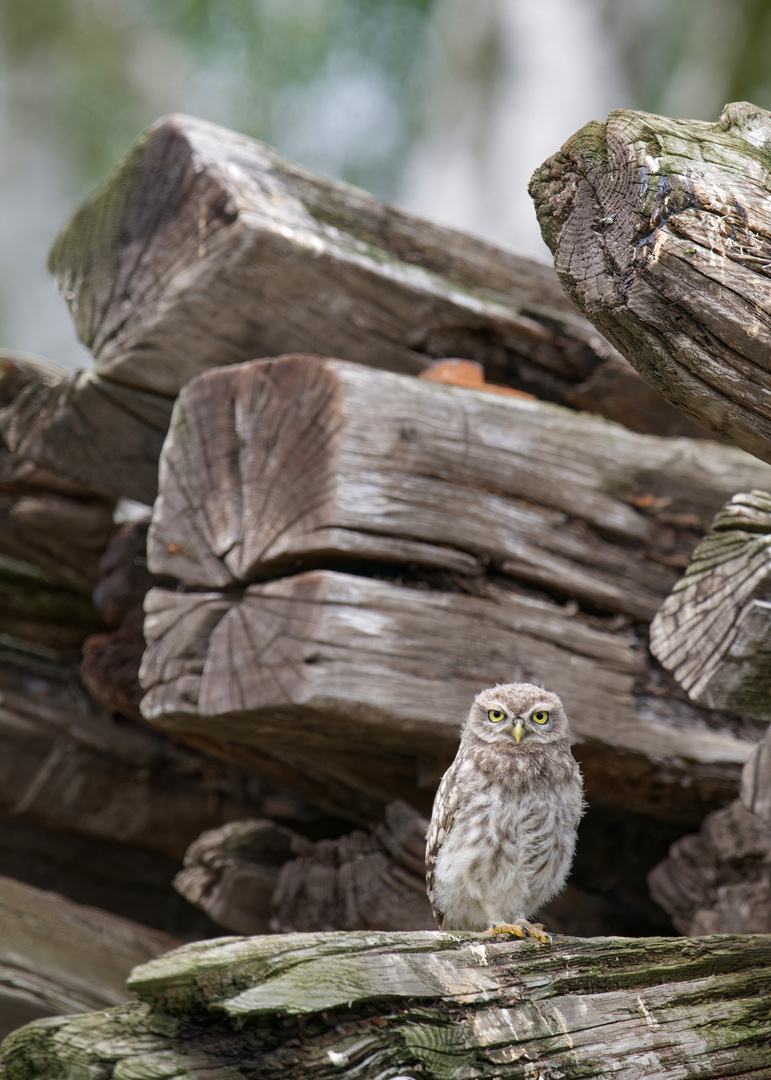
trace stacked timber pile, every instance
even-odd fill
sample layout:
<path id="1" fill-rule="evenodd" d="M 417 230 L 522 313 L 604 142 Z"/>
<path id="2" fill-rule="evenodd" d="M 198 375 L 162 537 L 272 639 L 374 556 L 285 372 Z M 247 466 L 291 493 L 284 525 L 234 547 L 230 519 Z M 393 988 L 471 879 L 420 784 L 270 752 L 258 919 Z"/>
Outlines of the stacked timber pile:
<path id="1" fill-rule="evenodd" d="M 382 205 L 364 193 L 308 173 L 258 143 L 188 117 L 169 117 L 150 130 L 66 227 L 52 248 L 51 266 L 95 366 L 66 376 L 27 358 L 6 356 L 0 385 L 3 486 L 0 549 L 13 602 L 3 628 L 6 833 L 50 844 L 108 845 L 120 867 L 114 892 L 124 892 L 133 854 L 175 861 L 176 888 L 214 920 L 168 908 L 165 924 L 102 893 L 105 908 L 152 924 L 141 961 L 171 945 L 158 929 L 189 940 L 226 928 L 241 933 L 304 931 L 303 936 L 195 944 L 137 970 L 130 983 L 142 1002 L 20 1030 L 2 1044 L 7 1077 L 62 1074 L 77 1063 L 99 1071 L 239 1069 L 258 1054 L 268 1076 L 405 1071 L 449 1077 L 472 1055 L 474 1075 L 561 1075 L 569 1062 L 635 1070 L 646 1053 L 676 1076 L 669 1024 L 675 1021 L 693 1075 L 721 1076 L 731 1061 L 752 966 L 755 991 L 770 970 L 765 939 L 751 955 L 740 941 L 705 940 L 687 954 L 666 939 L 565 942 L 544 955 L 477 935 L 419 934 L 432 926 L 422 878 L 424 821 L 473 694 L 496 681 L 532 680 L 558 691 L 567 705 L 589 799 L 571 885 L 544 915 L 556 932 L 600 935 L 674 933 L 672 922 L 650 897 L 645 874 L 680 930 L 723 924 L 687 922 L 681 897 L 657 882 L 670 842 L 684 843 L 709 814 L 732 814 L 769 718 L 732 702 L 699 699 L 649 652 L 649 627 L 721 508 L 739 490 L 771 490 L 771 466 L 700 431 L 656 394 L 565 298 L 552 270 Z M 733 1017 L 708 1051 L 695 1052 L 687 995 L 718 969 L 730 973 L 701 1000 L 708 1016 Z M 75 998 L 62 974 L 57 994 L 39 992 L 30 1017 L 117 1002 L 109 988 Z M 617 1046 L 598 1065 L 586 994 L 617 1024 Z M 744 1047 L 754 1068 L 769 1033 L 761 1023 Z M 449 356 L 478 364 L 474 378 L 443 362 Z M 618 992 L 605 976 L 611 954 L 626 989 Z M 667 967 L 664 987 L 649 993 L 652 967 Z"/>

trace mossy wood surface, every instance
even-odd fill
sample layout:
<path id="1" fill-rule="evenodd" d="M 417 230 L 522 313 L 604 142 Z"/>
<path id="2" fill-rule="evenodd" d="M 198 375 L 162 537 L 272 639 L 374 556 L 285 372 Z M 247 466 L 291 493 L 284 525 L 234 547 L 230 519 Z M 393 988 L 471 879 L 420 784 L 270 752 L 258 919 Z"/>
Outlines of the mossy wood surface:
<path id="1" fill-rule="evenodd" d="M 651 653 L 677 678 L 693 700 L 707 706 L 750 715 L 766 721 L 771 720 L 771 688 L 768 677 L 771 645 L 771 494 L 755 491 L 736 495 L 715 518 L 713 532 L 700 542 L 686 571 L 651 623 Z"/>
<path id="2" fill-rule="evenodd" d="M 310 351 L 400 372 L 417 373 L 436 357 L 466 357 L 483 363 L 491 381 L 511 383 L 545 398 L 600 412 L 642 430 L 660 433 L 692 433 L 689 423 L 657 398 L 565 298 L 551 268 L 384 205 L 365 192 L 307 171 L 260 143 L 201 120 L 176 115 L 158 121 L 139 140 L 91 199 L 83 204 L 52 246 L 49 266 L 70 306 L 79 336 L 95 355 L 97 376 L 172 398 L 189 378 L 207 368 L 287 352 Z"/>
<path id="3" fill-rule="evenodd" d="M 187 946 L 136 969 L 129 982 L 141 1003 L 93 1014 L 37 1022 L 12 1034 L 2 1045 L 6 1080 L 51 1080 L 78 1075 L 133 1080 L 165 1077 L 218 1078 L 409 1078 L 488 1080 L 508 1078 L 563 1080 L 618 1077 L 622 1080 L 713 1080 L 771 1075 L 771 938 L 766 936 L 681 939 L 562 938 L 552 948 L 477 934 L 403 933 L 306 934 L 211 941 Z"/>
<path id="4" fill-rule="evenodd" d="M 759 736 L 735 718 L 708 715 L 675 695 L 647 659 L 645 625 L 674 583 L 697 539 L 741 475 L 768 478 L 768 466 L 718 443 L 640 436 L 605 420 L 546 403 L 441 386 L 338 361 L 296 356 L 204 372 L 181 392 L 164 452 L 148 546 L 150 571 L 175 577 L 183 588 L 154 588 L 146 597 L 143 716 L 161 729 L 254 747 L 295 769 L 296 782 L 338 785 L 338 805 L 371 822 L 393 798 L 403 797 L 427 813 L 439 777 L 456 752 L 459 726 L 475 693 L 497 682 L 532 681 L 553 687 L 565 700 L 592 798 L 666 816 L 688 816 L 736 794 L 739 771 Z"/>
<path id="5" fill-rule="evenodd" d="M 554 254 L 556 271 L 568 295 L 660 394 L 693 420 L 764 459 L 771 458 L 771 113 L 744 102 L 727 105 L 717 123 L 677 120 L 626 110 L 612 112 L 605 123 L 588 123 L 534 174 L 530 187 L 545 240 Z"/>

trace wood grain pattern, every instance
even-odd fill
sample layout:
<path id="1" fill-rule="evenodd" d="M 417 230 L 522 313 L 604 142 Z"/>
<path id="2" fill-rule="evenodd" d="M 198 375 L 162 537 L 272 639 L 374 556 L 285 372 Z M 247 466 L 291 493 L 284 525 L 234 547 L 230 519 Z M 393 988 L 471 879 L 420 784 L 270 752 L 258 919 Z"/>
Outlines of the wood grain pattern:
<path id="1" fill-rule="evenodd" d="M 714 531 L 700 542 L 683 577 L 661 607 L 651 625 L 651 652 L 688 692 L 693 700 L 710 707 L 739 712 L 771 721 L 771 694 L 768 684 L 768 665 L 771 652 L 771 605 L 768 600 L 771 583 L 771 495 L 761 490 L 735 495 L 714 519 Z"/>
<path id="2" fill-rule="evenodd" d="M 762 934 L 771 932 L 771 827 L 737 799 L 728 806 L 706 816 L 698 833 L 684 836 L 673 844 L 666 859 L 654 868 L 648 876 L 652 898 L 670 914 L 677 931 L 689 937 L 719 933 Z"/>
<path id="3" fill-rule="evenodd" d="M 160 492 L 148 541 L 148 562 L 153 573 L 172 575 L 191 588 L 225 587 L 344 558 L 413 564 L 478 575 L 489 567 L 562 597 L 646 621 L 653 616 L 713 515 L 741 477 L 771 481 L 769 469 L 738 451 L 717 444 L 639 436 L 607 421 L 541 402 L 495 396 L 422 382 L 341 362 L 305 356 L 291 356 L 206 372 L 182 391 L 161 462 Z"/>
<path id="4" fill-rule="evenodd" d="M 456 749 L 457 727 L 475 693 L 494 682 L 531 681 L 548 685 L 563 697 L 578 738 L 591 798 L 676 817 L 736 795 L 738 772 L 759 733 L 731 719 L 711 717 L 678 698 L 646 659 L 644 626 L 633 630 L 628 618 L 647 621 L 668 591 L 695 541 L 740 475 L 768 476 L 768 467 L 732 448 L 710 443 L 640 436 L 604 420 L 538 401 L 494 396 L 309 356 L 291 356 L 207 371 L 182 390 L 162 459 L 159 492 L 148 537 L 148 568 L 179 581 L 183 589 L 153 589 L 146 598 L 142 715 L 151 723 L 182 737 L 233 742 L 283 764 L 296 784 L 311 783 L 366 823 L 397 797 L 428 811 L 434 786 Z"/>
<path id="5" fill-rule="evenodd" d="M 190 116 L 168 116 L 145 133 L 102 186 L 75 214 L 51 248 L 50 267 L 71 309 L 79 335 L 95 355 L 97 375 L 172 398 L 189 378 L 210 367 L 288 352 L 310 351 L 414 375 L 437 357 L 465 357 L 483 363 L 490 381 L 512 384 L 545 398 L 569 404 L 575 392 L 589 408 L 659 434 L 692 433 L 692 427 L 648 388 L 566 300 L 550 267 L 415 217 L 349 186 L 309 172 L 260 143 Z"/>
<path id="6" fill-rule="evenodd" d="M 157 489 L 157 463 L 171 413 L 173 398 L 126 386 L 92 372 L 76 371 L 62 378 L 35 382 L 25 387 L 0 413 L 0 437 L 17 457 L 35 463 L 38 467 L 63 475 L 95 492 L 115 499 L 123 497 L 151 504 Z"/>
<path id="7" fill-rule="evenodd" d="M 106 1008 L 129 1001 L 131 996 L 125 985 L 126 979 L 135 966 L 179 945 L 177 938 L 98 909 L 77 904 L 57 894 L 40 890 L 5 877 L 0 877 L 0 1037 L 37 1018 Z"/>
<path id="8" fill-rule="evenodd" d="M 66 377 L 66 372 L 42 360 L 17 353 L 0 351 L 0 553 L 34 566 L 54 581 L 89 595 L 98 577 L 98 561 L 113 531 L 114 499 L 100 495 L 97 491 L 66 475 L 56 465 L 66 465 L 63 461 L 45 466 L 16 451 L 12 417 L 19 403 L 29 395 L 31 387 L 38 387 L 47 395 Z"/>
<path id="9" fill-rule="evenodd" d="M 677 120 L 626 110 L 611 112 L 605 124 L 587 124 L 535 173 L 530 185 L 543 235 L 555 256 L 555 268 L 568 295 L 657 391 L 695 422 L 764 459 L 771 460 L 771 286 L 771 226 L 768 154 L 771 143 L 771 114 L 744 101 L 727 105 L 717 123 Z"/>
<path id="10" fill-rule="evenodd" d="M 150 724 L 172 732 L 198 733 L 256 747 L 297 769 L 298 775 L 332 779 L 342 787 L 384 803 L 401 796 L 428 812 L 435 784 L 457 749 L 458 728 L 476 692 L 499 681 L 530 681 L 549 686 L 563 698 L 588 776 L 593 769 L 590 799 L 621 799 L 642 812 L 693 813 L 704 802 L 735 794 L 740 770 L 758 736 L 727 717 L 719 728 L 694 706 L 645 692 L 647 657 L 633 636 L 591 627 L 557 604 L 502 589 L 485 597 L 410 588 L 379 580 L 320 570 L 249 586 L 240 595 L 153 589 L 146 598 L 146 650 L 139 677 L 147 692 L 140 708 Z M 606 780 L 619 766 L 608 753 L 637 761 L 638 785 L 616 790 Z M 627 777 L 636 773 L 627 761 Z"/>
<path id="11" fill-rule="evenodd" d="M 352 1078 L 366 1075 L 453 1080 L 462 1075 L 484 1080 L 554 1080 L 563 1077 L 680 1080 L 761 1079 L 771 1069 L 771 940 L 767 937 L 708 937 L 685 943 L 680 939 L 563 938 L 550 948 L 493 939 L 483 934 L 367 933 L 301 934 L 195 943 L 136 968 L 130 982 L 142 1004 L 28 1026 L 7 1038 L 1 1047 L 8 1080 L 22 1080 L 35 1075 L 66 1076 L 76 1066 L 98 1076 L 225 1076 L 238 1080 L 253 1073 L 256 1060 L 263 1078 Z"/>
<path id="12" fill-rule="evenodd" d="M 203 830 L 248 812 L 259 813 L 268 787 L 255 780 L 251 788 L 234 771 L 137 723 L 116 716 L 87 696 L 74 666 L 5 646 L 0 651 L 0 812 L 76 834 L 141 847 L 181 859 L 188 845 Z"/>

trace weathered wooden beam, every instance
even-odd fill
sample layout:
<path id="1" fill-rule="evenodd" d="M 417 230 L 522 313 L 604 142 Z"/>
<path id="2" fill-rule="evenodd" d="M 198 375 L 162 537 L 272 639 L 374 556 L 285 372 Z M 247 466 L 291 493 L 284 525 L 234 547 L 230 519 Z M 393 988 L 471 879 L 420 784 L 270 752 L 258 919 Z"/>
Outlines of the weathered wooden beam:
<path id="1" fill-rule="evenodd" d="M 554 254 L 556 271 L 568 295 L 655 389 L 688 417 L 765 460 L 771 460 L 771 230 L 768 156 L 771 145 L 771 113 L 745 102 L 728 104 L 717 123 L 676 120 L 625 110 L 612 112 L 605 123 L 588 123 L 535 173 L 530 187 L 545 240 Z"/>
<path id="2" fill-rule="evenodd" d="M 763 739 L 755 749 L 743 768 L 740 791 L 740 798 L 743 804 L 767 825 L 771 826 L 771 728 L 769 728 Z"/>
<path id="3" fill-rule="evenodd" d="M 72 311 L 78 333 L 95 355 L 97 377 L 172 398 L 189 378 L 207 368 L 292 351 L 321 353 L 391 370 L 416 374 L 436 357 L 466 357 L 483 363 L 491 381 L 513 384 L 547 399 L 583 407 L 659 434 L 693 433 L 690 424 L 658 399 L 565 299 L 551 268 L 387 206 L 362 191 L 309 172 L 260 143 L 201 120 L 176 115 L 158 121 L 139 140 L 95 194 L 75 214 L 52 247 L 49 265 Z"/>
<path id="4" fill-rule="evenodd" d="M 246 813 L 261 813 L 271 788 L 253 779 L 251 788 L 242 775 L 137 723 L 118 718 L 92 700 L 84 690 L 74 666 L 6 647 L 0 649 L 0 812 L 78 834 L 141 847 L 181 859 L 187 847 L 200 832 Z"/>
<path id="5" fill-rule="evenodd" d="M 180 858 L 117 841 L 98 838 L 58 827 L 56 822 L 40 823 L 27 816 L 0 812 L 0 875 L 25 883 L 39 890 L 54 891 L 77 903 L 91 906 L 172 935 L 184 941 L 196 940 L 216 934 L 215 927 L 203 912 L 187 903 L 173 888 L 172 881 L 180 866 Z M 265 801 L 264 812 L 276 812 Z M 94 777 L 87 777 L 85 782 L 93 782 Z"/>
<path id="6" fill-rule="evenodd" d="M 0 553 L 33 565 L 56 581 L 89 595 L 98 577 L 98 561 L 113 531 L 114 499 L 105 496 L 66 475 L 66 453 L 48 468 L 14 451 L 4 440 L 9 415 L 33 385 L 52 389 L 67 375 L 47 362 L 21 354 L 0 351 Z"/>
<path id="7" fill-rule="evenodd" d="M 767 466 L 720 444 L 641 437 L 598 418 L 581 416 L 549 404 L 424 383 L 339 362 L 290 357 L 206 372 L 182 391 L 161 465 L 161 489 L 149 535 L 149 569 L 176 577 L 183 589 L 153 589 L 146 598 L 143 716 L 162 730 L 251 746 L 317 783 L 337 784 L 341 798 L 379 818 L 386 803 L 402 797 L 426 812 L 438 777 L 456 751 L 458 727 L 475 692 L 498 681 L 528 680 L 554 687 L 566 702 L 593 797 L 677 816 L 735 796 L 740 768 L 757 738 L 737 720 L 710 717 L 672 694 L 647 661 L 644 630 L 599 614 L 613 612 L 646 621 L 675 577 L 674 568 L 742 472 L 768 476 Z"/>
<path id="8" fill-rule="evenodd" d="M 307 934 L 195 943 L 136 968 L 129 983 L 142 1003 L 94 1014 L 32 1024 L 10 1035 L 1 1046 L 7 1080 L 69 1075 L 76 1068 L 91 1075 L 226 1075 L 236 1080 L 252 1074 L 258 1061 L 261 1077 L 288 1080 L 301 1077 L 422 1076 L 437 1080 L 469 1076 L 482 1080 L 612 1076 L 627 1080 L 653 1075 L 663 1080 L 765 1077 L 771 1067 L 771 939 L 767 936 L 678 939 L 559 939 L 553 948 L 505 941 L 480 934 L 368 933 Z"/>
<path id="9" fill-rule="evenodd" d="M 672 845 L 668 857 L 650 872 L 648 880 L 653 899 L 668 912 L 677 930 L 687 936 L 728 933 L 753 934 L 771 933 L 771 827 L 737 799 L 728 806 L 709 814 L 704 820 L 698 833 L 684 836 Z"/>
<path id="10" fill-rule="evenodd" d="M 140 708 L 150 724 L 172 733 L 195 734 L 255 747 L 319 782 L 334 780 L 341 789 L 383 805 L 400 796 L 428 812 L 436 783 L 457 749 L 458 728 L 474 695 L 484 686 L 514 679 L 549 685 L 565 700 L 591 798 L 668 816 L 693 816 L 705 802 L 724 801 L 737 792 L 740 768 L 753 749 L 758 734 L 727 717 L 718 727 L 715 718 L 653 686 L 644 651 L 632 635 L 596 628 L 557 604 L 499 588 L 486 597 L 412 588 L 349 574 L 313 571 L 246 588 L 241 595 L 153 590 L 147 596 L 145 631 L 148 644 L 139 678 L 147 691 Z"/>
<path id="11" fill-rule="evenodd" d="M 0 1037 L 37 1018 L 102 1009 L 129 1001 L 132 996 L 124 984 L 133 967 L 181 944 L 177 938 L 98 909 L 77 904 L 57 894 L 40 890 L 5 877 L 0 877 Z"/>
<path id="12" fill-rule="evenodd" d="M 433 567 L 478 576 L 487 567 L 594 608 L 648 620 L 654 614 L 717 508 L 735 489 L 737 476 L 771 479 L 770 469 L 733 449 L 710 443 L 642 437 L 615 425 L 542 402 L 460 390 L 310 356 L 287 357 L 207 372 L 183 390 L 161 465 L 161 490 L 147 541 L 151 572 L 171 575 L 190 588 L 226 587 L 344 558 Z"/>
<path id="13" fill-rule="evenodd" d="M 241 934 L 327 930 L 407 930 L 436 928 L 425 886 L 425 836 L 429 822 L 403 801 L 388 805 L 384 819 L 372 831 L 355 830 L 338 837 L 312 841 L 294 831 L 263 819 L 238 820 L 202 834 L 186 851 L 184 866 L 174 880 L 175 889 L 226 929 Z"/>
<path id="14" fill-rule="evenodd" d="M 84 638 L 102 628 L 101 620 L 89 599 L 80 592 L 66 586 L 34 565 L 0 554 L 0 636 L 9 642 L 41 650 L 44 655 L 72 660 L 79 658 Z"/>
<path id="15" fill-rule="evenodd" d="M 27 460 L 46 470 L 61 474 L 113 499 L 124 497 L 151 504 L 157 489 L 157 463 L 173 405 L 173 398 L 122 384 L 93 372 L 75 371 L 63 378 L 41 380 L 28 385 L 0 411 L 0 437 L 17 458 Z"/>
<path id="16" fill-rule="evenodd" d="M 662 605 L 651 624 L 650 647 L 653 654 L 675 677 L 693 700 L 708 707 L 743 713 L 767 721 L 771 720 L 771 687 L 768 676 L 771 653 L 771 605 L 768 600 L 771 583 L 771 495 L 760 490 L 735 495 L 716 516 L 712 532 L 700 542 L 686 571 Z"/>

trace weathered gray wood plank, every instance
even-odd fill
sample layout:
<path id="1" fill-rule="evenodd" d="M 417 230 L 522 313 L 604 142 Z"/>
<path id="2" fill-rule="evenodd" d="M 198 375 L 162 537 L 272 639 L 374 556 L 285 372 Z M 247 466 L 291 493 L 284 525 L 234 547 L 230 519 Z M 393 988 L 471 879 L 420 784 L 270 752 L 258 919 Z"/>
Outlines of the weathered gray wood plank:
<path id="1" fill-rule="evenodd" d="M 767 825 L 771 826 L 771 729 L 770 727 L 743 768 L 740 791 L 740 797 L 744 805 Z"/>
<path id="2" fill-rule="evenodd" d="M 350 934 L 307 934 L 196 943 L 145 964 L 133 973 L 130 984 L 144 1003 L 80 1017 L 31 1025 L 7 1038 L 2 1047 L 7 1080 L 65 1076 L 76 1067 L 91 1074 L 133 1077 L 226 1075 L 234 1080 L 252 1074 L 256 1061 L 264 1078 L 406 1076 L 442 1080 L 466 1076 L 483 1080 L 569 1077 L 680 1080 L 764 1077 L 771 1068 L 771 943 L 768 936 L 679 939 L 560 939 L 552 949 L 469 934 L 367 932 Z"/>
<path id="3" fill-rule="evenodd" d="M 325 930 L 407 930 L 436 928 L 425 888 L 425 836 L 429 821 L 403 801 L 388 805 L 384 820 L 368 831 L 355 830 L 336 838 L 313 841 L 287 828 L 261 818 L 230 822 L 197 838 L 185 854 L 184 866 L 174 880 L 174 888 L 228 931 L 244 934 Z"/>
<path id="4" fill-rule="evenodd" d="M 489 567 L 562 597 L 572 597 L 592 608 L 649 620 L 674 584 L 677 565 L 685 565 L 699 535 L 741 478 L 771 482 L 771 470 L 741 452 L 718 444 L 637 435 L 607 421 L 542 402 L 503 397 L 413 380 L 339 361 L 291 356 L 206 372 L 185 388 L 180 396 L 162 458 L 160 490 L 148 541 L 149 568 L 194 588 L 225 587 L 336 560 L 353 558 L 419 564 L 477 576 Z"/>
<path id="5" fill-rule="evenodd" d="M 491 380 L 512 383 L 548 399 L 579 405 L 657 433 L 693 433 L 685 420 L 655 397 L 563 296 L 551 268 L 414 217 L 359 190 L 309 172 L 260 143 L 201 120 L 172 115 L 148 129 L 97 192 L 75 214 L 53 245 L 49 265 L 72 311 L 78 333 L 96 357 L 99 376 L 172 397 L 187 380 L 208 367 L 296 351 L 320 353 L 401 372 L 417 373 L 435 357 L 456 356 L 482 361 Z"/>
<path id="6" fill-rule="evenodd" d="M 700 542 L 687 569 L 651 623 L 650 650 L 688 692 L 691 699 L 709 707 L 741 712 L 767 721 L 771 719 L 771 689 L 767 680 L 771 653 L 771 605 L 768 600 L 771 586 L 771 495 L 761 490 L 735 495 L 714 519 L 714 531 Z"/>
<path id="7" fill-rule="evenodd" d="M 248 812 L 260 812 L 263 787 L 256 781 L 250 797 L 244 790 L 241 777 L 200 753 L 179 745 L 141 724 L 116 717 L 88 697 L 73 666 L 0 645 L 0 811 L 30 821 L 100 839 L 134 845 L 181 859 L 189 843 L 203 830 Z"/>
<path id="8" fill-rule="evenodd" d="M 179 939 L 98 909 L 77 904 L 54 893 L 43 891 L 5 877 L 0 877 L 0 1036 L 4 1037 L 16 1028 L 36 1018 L 105 1008 L 128 1001 L 132 996 L 124 984 L 133 967 L 179 945 Z"/>
<path id="9" fill-rule="evenodd" d="M 157 489 L 157 463 L 171 413 L 173 398 L 123 385 L 93 372 L 76 371 L 60 379 L 42 380 L 28 385 L 0 411 L 0 437 L 17 458 L 28 460 L 45 469 L 68 477 L 99 493 L 115 498 L 124 497 L 151 504 Z"/>
<path id="10" fill-rule="evenodd" d="M 605 124 L 588 123 L 535 173 L 530 187 L 545 240 L 554 254 L 556 270 L 569 297 L 652 385 L 689 418 L 766 460 L 771 460 L 771 227 L 768 153 L 771 146 L 771 114 L 742 101 L 727 105 L 717 123 L 677 120 L 624 110 L 611 112 Z"/>
<path id="11" fill-rule="evenodd" d="M 0 351 L 0 553 L 33 565 L 58 582 L 90 595 L 98 576 L 98 560 L 113 531 L 114 500 L 66 476 L 60 467 L 46 468 L 9 448 L 4 438 L 9 414 L 34 384 L 48 393 L 66 377 L 66 372 L 44 361 L 21 354 Z M 67 467 L 61 459 L 55 465 Z"/>
<path id="12" fill-rule="evenodd" d="M 620 802 L 630 808 L 673 816 L 695 814 L 705 801 L 729 799 L 737 790 L 740 769 L 755 745 L 757 733 L 726 717 L 719 726 L 694 706 L 645 689 L 648 677 L 645 650 L 632 634 L 592 627 L 555 603 L 498 588 L 485 597 L 405 587 L 389 582 L 328 571 L 312 571 L 248 587 L 239 593 L 151 591 L 146 598 L 145 634 L 148 644 L 139 677 L 147 691 L 140 708 L 150 724 L 171 732 L 190 733 L 257 747 L 314 779 L 331 778 L 343 789 L 382 803 L 401 796 L 427 812 L 439 777 L 456 752 L 459 726 L 475 693 L 493 683 L 522 680 L 548 685 L 564 698 L 592 799 Z"/>

